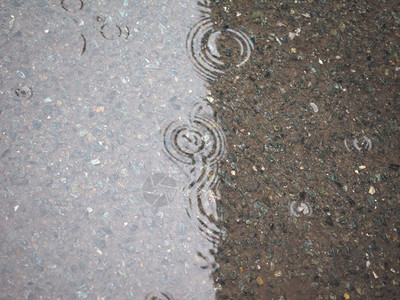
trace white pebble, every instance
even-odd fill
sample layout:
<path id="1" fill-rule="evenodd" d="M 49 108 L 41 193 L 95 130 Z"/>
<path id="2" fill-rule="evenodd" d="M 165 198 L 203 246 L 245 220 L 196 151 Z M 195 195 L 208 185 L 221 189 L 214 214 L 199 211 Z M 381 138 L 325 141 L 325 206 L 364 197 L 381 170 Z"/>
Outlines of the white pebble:
<path id="1" fill-rule="evenodd" d="M 319 110 L 316 104 L 312 102 L 310 104 L 315 113 L 317 113 Z"/>

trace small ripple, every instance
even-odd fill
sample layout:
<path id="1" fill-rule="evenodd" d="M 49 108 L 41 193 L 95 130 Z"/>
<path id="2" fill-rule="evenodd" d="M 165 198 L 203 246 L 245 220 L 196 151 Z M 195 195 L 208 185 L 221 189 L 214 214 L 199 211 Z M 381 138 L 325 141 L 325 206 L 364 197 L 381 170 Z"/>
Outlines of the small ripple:
<path id="1" fill-rule="evenodd" d="M 219 124 L 215 121 L 202 113 L 203 109 L 201 104 L 195 107 L 187 120 L 176 120 L 170 123 L 166 128 L 164 132 L 164 149 L 168 157 L 174 162 L 181 166 L 190 181 L 185 191 L 188 201 L 188 207 L 187 212 L 188 216 L 197 220 L 199 229 L 202 235 L 210 242 L 215 243 L 218 241 L 220 231 L 217 227 L 215 223 L 219 215 L 217 209 L 217 202 L 220 198 L 218 192 L 218 175 L 219 163 L 225 155 L 225 136 Z"/>
<path id="2" fill-rule="evenodd" d="M 15 89 L 15 91 L 14 91 L 17 97 L 25 98 L 26 99 L 30 99 L 33 95 L 33 89 L 30 87 L 26 86 L 22 86 L 22 87 Z"/>
<path id="3" fill-rule="evenodd" d="M 239 67 L 246 63 L 250 57 L 251 53 L 254 48 L 253 42 L 251 40 L 244 32 L 227 28 L 229 29 L 217 30 L 215 29 L 210 17 L 205 16 L 191 28 L 187 37 L 186 44 L 187 51 L 190 58 L 200 76 L 209 82 L 214 81 L 218 75 L 225 73 L 224 69 L 226 69 L 232 62 L 232 58 L 235 58 L 230 48 L 225 51 L 223 56 L 220 52 L 219 46 L 224 45 L 228 45 L 233 42 L 238 51 L 237 57 L 233 62 L 236 67 Z"/>
<path id="4" fill-rule="evenodd" d="M 364 135 L 359 140 L 357 137 L 353 139 L 352 143 L 350 146 L 349 144 L 347 140 L 348 139 L 344 139 L 344 144 L 346 149 L 350 152 L 351 150 L 351 146 L 353 146 L 356 150 L 360 151 L 363 149 L 367 151 L 370 151 L 372 148 L 372 143 L 371 139 Z"/>
<path id="5" fill-rule="evenodd" d="M 65 11 L 73 13 L 83 9 L 84 4 L 83 0 L 61 0 L 61 6 Z"/>
<path id="6" fill-rule="evenodd" d="M 145 299 L 146 300 L 174 300 L 175 298 L 170 294 L 166 292 L 160 292 L 158 293 L 150 293 L 146 294 Z"/>
<path id="7" fill-rule="evenodd" d="M 169 156 L 171 158 L 175 161 L 186 165 L 190 165 L 194 166 L 203 164 L 212 165 L 218 162 L 222 157 L 225 151 L 225 137 L 219 125 L 214 120 L 204 116 L 196 114 L 191 114 L 189 120 L 176 120 L 169 124 L 165 130 L 164 135 L 164 143 L 165 149 Z"/>
<path id="8" fill-rule="evenodd" d="M 83 45 L 82 49 L 81 54 L 82 55 L 85 53 L 86 49 L 87 42 L 85 37 L 82 33 L 81 36 L 83 40 Z"/>
<path id="9" fill-rule="evenodd" d="M 126 25 L 121 25 L 115 24 L 115 28 L 113 25 L 112 27 L 111 19 L 110 17 L 104 18 L 100 16 L 96 16 L 96 20 L 103 23 L 100 27 L 100 33 L 104 39 L 110 40 L 114 40 L 116 38 L 121 38 L 128 39 L 130 35 L 130 28 Z"/>

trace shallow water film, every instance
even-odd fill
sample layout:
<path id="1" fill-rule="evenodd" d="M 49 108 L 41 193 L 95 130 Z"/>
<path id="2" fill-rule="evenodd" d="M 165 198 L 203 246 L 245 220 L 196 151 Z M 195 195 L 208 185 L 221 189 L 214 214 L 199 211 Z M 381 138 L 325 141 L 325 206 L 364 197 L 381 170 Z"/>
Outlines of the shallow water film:
<path id="1" fill-rule="evenodd" d="M 322 1 L 138 0 L 95 1 L 77 0 L 0 1 L 0 299 L 287 299 L 400 299 L 400 7 L 397 1 Z"/>

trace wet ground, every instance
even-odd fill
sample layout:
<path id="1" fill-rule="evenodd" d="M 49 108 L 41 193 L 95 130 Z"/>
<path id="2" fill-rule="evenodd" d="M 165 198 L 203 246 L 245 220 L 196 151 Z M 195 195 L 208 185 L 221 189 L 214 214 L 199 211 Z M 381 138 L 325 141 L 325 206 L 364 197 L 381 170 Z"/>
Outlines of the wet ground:
<path id="1" fill-rule="evenodd" d="M 400 100 L 400 5 L 395 1 L 189 1 L 147 1 L 119 0 L 114 2 L 74 0 L 50 1 L 11 1 L 0 2 L 0 201 L 0 299 L 396 299 L 400 298 L 400 139 L 399 122 Z"/>

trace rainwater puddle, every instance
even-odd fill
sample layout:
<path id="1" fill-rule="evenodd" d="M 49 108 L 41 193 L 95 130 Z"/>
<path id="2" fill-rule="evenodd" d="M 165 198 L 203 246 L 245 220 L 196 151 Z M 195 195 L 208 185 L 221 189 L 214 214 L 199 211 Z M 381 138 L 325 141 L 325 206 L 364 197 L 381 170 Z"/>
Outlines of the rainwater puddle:
<path id="1" fill-rule="evenodd" d="M 21 4 L 13 2 L 2 3 L 1 62 L 3 71 L 1 75 L 2 119 L 1 198 L 7 204 L 1 213 L 3 253 L 9 253 L 1 258 L 1 269 L 8 269 L 7 283 L 0 286 L 1 294 L 12 298 L 43 297 L 134 299 L 211 299 L 216 296 L 211 272 L 217 267 L 214 259 L 221 233 L 216 224 L 221 220 L 216 203 L 222 199 L 219 190 L 219 165 L 225 154 L 225 136 L 209 104 L 210 96 L 206 84 L 231 68 L 240 68 L 249 58 L 254 44 L 241 30 L 214 28 L 207 3 L 191 1 L 120 1 L 111 5 L 96 1 L 64 0 L 57 4 L 38 1 Z M 237 51 L 238 61 L 228 63 L 227 57 L 232 55 L 231 51 Z"/>

